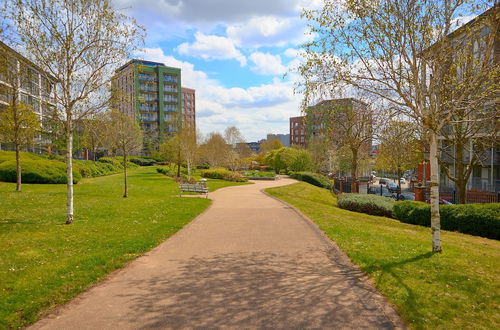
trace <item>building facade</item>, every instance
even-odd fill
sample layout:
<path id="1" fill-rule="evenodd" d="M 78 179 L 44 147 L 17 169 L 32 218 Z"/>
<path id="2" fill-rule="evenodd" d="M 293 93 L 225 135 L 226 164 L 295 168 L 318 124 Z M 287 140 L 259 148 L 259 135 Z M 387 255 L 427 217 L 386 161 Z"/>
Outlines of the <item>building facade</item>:
<path id="1" fill-rule="evenodd" d="M 156 149 L 160 143 L 176 132 L 182 121 L 181 69 L 166 66 L 162 63 L 134 59 L 117 69 L 112 81 L 113 90 L 116 94 L 114 105 L 119 111 L 135 117 L 138 121 L 144 133 L 145 146 L 151 146 Z"/>
<path id="2" fill-rule="evenodd" d="M 299 116 L 297 117 L 292 117 L 289 119 L 290 131 L 290 138 L 289 142 L 290 146 L 296 145 L 305 147 L 307 144 L 307 140 L 306 123 L 305 116 Z"/>
<path id="3" fill-rule="evenodd" d="M 196 103 L 195 90 L 193 89 L 183 87 L 181 88 L 182 96 L 183 118 L 184 123 L 184 127 L 188 127 L 196 131 Z"/>
<path id="4" fill-rule="evenodd" d="M 30 106 L 39 119 L 41 123 L 56 107 L 55 95 L 55 78 L 42 70 L 35 64 L 8 46 L 4 43 L 0 41 L 0 55 L 2 58 L 0 72 L 0 111 L 11 104 L 12 100 L 12 93 L 17 93 L 17 100 L 26 105 Z M 41 152 L 44 147 L 48 142 L 43 139 L 41 135 L 36 135 L 33 145 L 32 151 Z M 0 150 L 5 150 L 10 149 L 10 146 L 0 143 Z"/>

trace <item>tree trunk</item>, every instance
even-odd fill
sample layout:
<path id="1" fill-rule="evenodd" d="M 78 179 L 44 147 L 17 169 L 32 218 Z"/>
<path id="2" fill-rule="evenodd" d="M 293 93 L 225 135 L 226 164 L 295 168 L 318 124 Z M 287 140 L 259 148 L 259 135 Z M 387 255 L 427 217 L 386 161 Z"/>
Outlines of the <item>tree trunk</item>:
<path id="1" fill-rule="evenodd" d="M 125 151 L 123 156 L 124 174 L 124 193 L 123 197 L 126 198 L 128 197 L 128 190 L 127 173 L 127 157 Z"/>
<path id="2" fill-rule="evenodd" d="M 398 167 L 397 172 L 397 181 L 398 179 L 397 184 L 398 182 L 397 191 L 397 198 L 398 202 L 400 200 L 401 190 L 401 179 L 400 181 L 401 175 L 401 169 L 402 168 Z"/>
<path id="3" fill-rule="evenodd" d="M 16 143 L 15 147 L 16 157 L 16 191 L 20 192 L 21 190 L 21 172 L 20 153 L 20 147 L 19 143 Z"/>
<path id="4" fill-rule="evenodd" d="M 187 172 L 189 178 L 191 175 L 191 165 L 190 161 L 187 161 Z"/>
<path id="5" fill-rule="evenodd" d="M 352 153 L 351 175 L 352 179 L 351 186 L 351 191 L 352 193 L 356 192 L 357 171 L 358 155 L 358 150 L 356 149 L 351 149 Z"/>
<path id="6" fill-rule="evenodd" d="M 455 147 L 456 152 L 455 159 L 456 166 L 454 175 L 456 179 L 455 183 L 456 191 L 458 194 L 458 201 L 461 205 L 466 203 L 466 184 L 468 177 L 466 177 L 466 173 L 463 162 L 463 153 L 464 145 L 461 143 Z"/>
<path id="7" fill-rule="evenodd" d="M 440 223 L 439 200 L 439 177 L 438 154 L 438 146 L 437 135 L 435 132 L 431 132 L 430 141 L 430 167 L 431 175 L 430 192 L 431 220 L 432 242 L 432 250 L 435 252 L 442 252 L 440 234 Z"/>
<path id="8" fill-rule="evenodd" d="M 66 157 L 67 163 L 67 215 L 66 224 L 71 224 L 74 219 L 74 211 L 73 190 L 73 184 L 72 161 L 73 137 L 73 133 L 70 128 L 68 128 Z M 70 125 L 72 124 L 67 124 Z"/>

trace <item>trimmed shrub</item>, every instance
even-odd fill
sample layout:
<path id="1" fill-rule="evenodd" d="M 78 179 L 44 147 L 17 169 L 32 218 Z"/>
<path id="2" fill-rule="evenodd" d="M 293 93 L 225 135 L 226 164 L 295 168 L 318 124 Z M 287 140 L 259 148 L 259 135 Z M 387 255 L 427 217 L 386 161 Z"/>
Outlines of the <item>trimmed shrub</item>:
<path id="1" fill-rule="evenodd" d="M 386 197 L 368 194 L 361 194 L 347 193 L 339 196 L 338 195 L 337 204 L 338 207 L 352 211 L 364 213 L 372 215 L 380 216 L 393 217 L 393 212 L 394 200 L 390 198 Z"/>
<path id="2" fill-rule="evenodd" d="M 196 169 L 208 169 L 211 167 L 207 164 L 202 164 L 204 165 L 198 165 L 197 164 Z"/>
<path id="3" fill-rule="evenodd" d="M 245 182 L 249 180 L 240 174 L 236 172 L 233 172 L 223 168 L 216 168 L 214 169 L 210 169 L 202 171 L 202 177 L 206 178 L 219 179 L 236 182 Z"/>
<path id="4" fill-rule="evenodd" d="M 176 173 L 172 172 L 170 167 L 157 167 L 156 170 L 158 173 L 163 174 L 169 176 L 174 176 L 175 174 Z"/>
<path id="5" fill-rule="evenodd" d="M 55 160 L 39 159 L 37 160 L 27 159 L 21 161 L 22 175 L 22 182 L 26 183 L 49 184 L 63 184 L 67 183 L 66 172 L 66 164 Z M 0 181 L 11 182 L 16 182 L 16 160 L 10 160 L 0 163 Z M 76 184 L 82 177 L 78 169 L 73 169 L 73 182 Z"/>
<path id="6" fill-rule="evenodd" d="M 291 172 L 290 171 L 289 176 L 300 181 L 303 181 L 319 187 L 330 189 L 331 189 L 332 185 L 331 181 L 326 177 L 320 174 L 311 172 Z"/>
<path id="7" fill-rule="evenodd" d="M 456 231 L 467 234 L 475 235 L 500 240 L 500 203 L 491 203 L 489 204 L 470 204 L 448 205 L 440 205 L 441 227 L 443 230 Z M 430 205 L 422 202 L 409 201 L 395 202 L 394 209 L 394 217 L 402 222 L 426 226 L 430 227 Z"/>
<path id="8" fill-rule="evenodd" d="M 150 166 L 155 165 L 156 161 L 155 159 L 146 157 L 145 157 L 134 156 L 129 158 L 129 161 L 139 166 Z"/>

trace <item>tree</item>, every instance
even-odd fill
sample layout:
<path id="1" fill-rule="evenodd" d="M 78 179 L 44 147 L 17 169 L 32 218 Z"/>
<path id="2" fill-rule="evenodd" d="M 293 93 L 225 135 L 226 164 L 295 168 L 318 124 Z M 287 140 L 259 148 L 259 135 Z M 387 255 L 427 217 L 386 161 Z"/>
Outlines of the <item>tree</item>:
<path id="1" fill-rule="evenodd" d="M 35 135 L 40 130 L 40 122 L 37 116 L 33 111 L 31 107 L 21 103 L 12 103 L 12 104 L 0 111 L 0 137 L 3 142 L 14 144 L 16 157 L 16 191 L 21 191 L 21 167 L 20 150 L 23 146 L 31 144 Z"/>
<path id="2" fill-rule="evenodd" d="M 96 155 L 98 148 L 103 147 L 105 142 L 107 127 L 106 113 L 95 113 L 90 118 L 83 120 L 83 126 L 82 147 L 92 150 L 92 155 L 93 161 L 96 161 Z"/>
<path id="3" fill-rule="evenodd" d="M 177 166 L 177 177 L 180 177 L 180 170 L 183 160 L 181 149 L 181 140 L 178 134 L 170 138 L 165 142 L 160 145 L 160 155 L 162 159 L 168 162 L 174 162 Z"/>
<path id="4" fill-rule="evenodd" d="M 141 129 L 135 118 L 129 116 L 116 110 L 112 110 L 109 114 L 109 120 L 107 124 L 106 137 L 106 144 L 109 148 L 117 150 L 117 152 L 123 156 L 124 178 L 124 193 L 123 197 L 128 197 L 127 157 L 132 154 L 141 150 L 142 146 L 143 136 Z"/>
<path id="5" fill-rule="evenodd" d="M 213 167 L 218 167 L 227 165 L 227 158 L 230 148 L 221 134 L 216 132 L 211 132 L 206 141 L 202 144 L 201 148 L 201 152 L 203 157 L 208 164 Z"/>
<path id="6" fill-rule="evenodd" d="M 307 119 L 313 125 L 320 120 L 324 125 L 319 135 L 325 135 L 332 144 L 332 147 L 335 151 L 344 146 L 350 151 L 350 156 L 351 162 L 350 167 L 352 182 L 352 191 L 355 191 L 355 185 L 357 180 L 360 161 L 363 157 L 363 155 L 367 155 L 370 147 L 373 136 L 373 125 L 378 124 L 378 118 L 370 106 L 349 100 L 331 100 L 320 102 L 317 106 L 307 108 Z"/>
<path id="7" fill-rule="evenodd" d="M 248 150 L 243 147 L 243 145 L 246 145 L 243 136 L 237 127 L 233 126 L 226 128 L 224 135 L 225 140 L 229 148 L 227 151 L 227 165 L 232 171 L 236 171 L 241 165 L 243 158 L 248 157 Z"/>
<path id="8" fill-rule="evenodd" d="M 184 127 L 179 134 L 179 139 L 181 154 L 181 156 L 186 163 L 187 167 L 187 175 L 191 177 L 191 171 L 193 167 L 198 156 L 198 152 L 197 133 L 193 128 L 189 127 Z"/>
<path id="9" fill-rule="evenodd" d="M 304 94 L 303 104 L 304 108 L 314 99 L 326 94 L 337 93 L 347 90 L 354 92 L 362 91 L 382 99 L 385 103 L 401 108 L 405 114 L 416 119 L 430 137 L 431 190 L 431 216 L 432 250 L 441 253 L 439 202 L 438 138 L 442 129 L 452 123 L 455 110 L 464 106 L 472 106 L 478 99 L 491 97 L 491 91 L 485 91 L 485 81 L 498 82 L 498 66 L 491 60 L 498 28 L 498 6 L 480 19 L 472 22 L 455 34 L 451 34 L 454 24 L 461 16 L 474 13 L 485 5 L 467 0 L 442 0 L 416 1 L 386 0 L 378 1 L 352 0 L 344 2 L 325 0 L 323 9 L 304 11 L 303 16 L 311 22 L 310 29 L 318 37 L 304 47 L 304 62 L 299 69 L 303 78 L 298 87 Z M 473 49 L 472 45 L 483 23 L 491 28 L 484 38 L 484 58 L 472 60 L 472 53 L 466 53 L 467 60 L 476 62 L 476 70 L 470 70 L 470 79 L 461 79 L 454 68 L 454 59 L 458 48 Z"/>
<path id="10" fill-rule="evenodd" d="M 412 123 L 400 121 L 392 121 L 384 128 L 379 137 L 380 143 L 377 162 L 381 167 L 397 172 L 398 183 L 397 200 L 399 200 L 401 189 L 401 184 L 399 179 L 401 178 L 403 170 L 414 169 L 417 165 L 421 157 L 419 157 L 420 152 L 418 140 L 416 132 L 416 127 Z"/>
<path id="11" fill-rule="evenodd" d="M 8 14 L 17 35 L 28 56 L 44 70 L 56 78 L 58 83 L 56 97 L 57 109 L 62 111 L 63 115 L 59 117 L 63 120 L 66 143 L 67 182 L 67 224 L 71 224 L 74 218 L 72 164 L 73 148 L 73 134 L 76 122 L 104 108 L 108 102 L 109 97 L 107 92 L 111 77 L 115 69 L 122 64 L 136 46 L 142 34 L 142 29 L 130 18 L 116 11 L 109 0 L 9 0 Z"/>
<path id="12" fill-rule="evenodd" d="M 260 149 L 259 153 L 263 155 L 264 155 L 273 150 L 279 149 L 284 147 L 282 143 L 277 139 L 271 139 L 265 141 L 260 145 Z"/>
<path id="13" fill-rule="evenodd" d="M 21 191 L 22 179 L 22 174 L 20 152 L 21 148 L 32 143 L 36 134 L 40 129 L 40 122 L 32 107 L 25 104 L 19 99 L 21 88 L 30 82 L 31 77 L 26 63 L 18 62 L 6 48 L 0 45 L 0 76 L 6 84 L 0 84 L 0 95 L 4 95 L 4 101 L 7 101 L 8 106 L 0 110 L 0 139 L 5 143 L 10 143 L 14 145 L 16 157 L 16 191 Z"/>

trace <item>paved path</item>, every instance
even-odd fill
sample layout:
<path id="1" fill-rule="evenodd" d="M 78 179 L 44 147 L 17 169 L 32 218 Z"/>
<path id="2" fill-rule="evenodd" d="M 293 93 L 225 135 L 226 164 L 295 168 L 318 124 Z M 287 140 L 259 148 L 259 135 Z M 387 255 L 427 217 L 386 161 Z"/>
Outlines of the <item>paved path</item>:
<path id="1" fill-rule="evenodd" d="M 120 329 L 183 328 L 312 328 L 358 329 L 363 328 L 399 328 L 403 326 L 397 315 L 363 277 L 360 271 L 353 267 L 344 255 L 321 234 L 314 225 L 284 204 L 264 194 L 259 190 L 269 187 L 293 183 L 289 178 L 276 181 L 259 181 L 255 184 L 226 188 L 209 195 L 215 201 L 210 208 L 190 224 L 146 255 L 139 258 L 54 313 L 34 325 L 34 329 Z"/>

